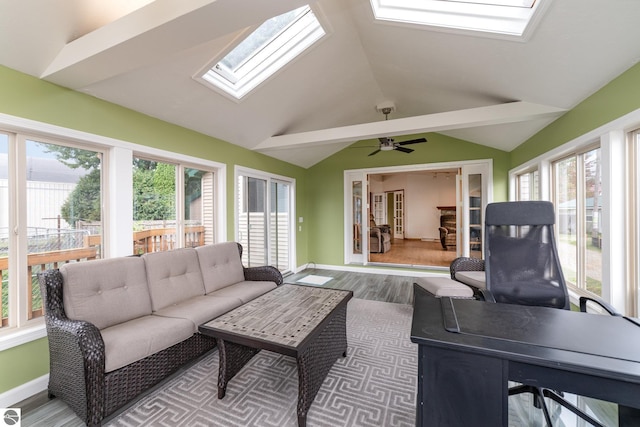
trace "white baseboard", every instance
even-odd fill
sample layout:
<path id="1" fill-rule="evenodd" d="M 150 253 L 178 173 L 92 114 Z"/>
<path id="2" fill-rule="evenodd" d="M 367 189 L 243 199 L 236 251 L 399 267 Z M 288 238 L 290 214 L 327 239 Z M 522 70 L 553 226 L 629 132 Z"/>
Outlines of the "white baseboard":
<path id="1" fill-rule="evenodd" d="M 0 394 L 0 407 L 5 408 L 13 407 L 18 403 L 35 395 L 43 391 L 47 390 L 48 386 L 49 374 L 47 374 Z"/>
<path id="2" fill-rule="evenodd" d="M 355 272 L 373 274 L 378 274 L 415 277 L 439 277 L 443 275 L 449 275 L 449 267 L 434 268 L 429 271 L 422 271 L 414 269 L 411 270 L 388 268 L 368 267 L 356 265 L 342 266 L 310 263 L 305 265 L 301 266 L 296 269 L 296 273 L 297 273 L 311 266 L 308 264 L 313 264 L 311 268 L 319 269 L 341 271 Z M 442 273 L 436 272 L 442 270 Z"/>

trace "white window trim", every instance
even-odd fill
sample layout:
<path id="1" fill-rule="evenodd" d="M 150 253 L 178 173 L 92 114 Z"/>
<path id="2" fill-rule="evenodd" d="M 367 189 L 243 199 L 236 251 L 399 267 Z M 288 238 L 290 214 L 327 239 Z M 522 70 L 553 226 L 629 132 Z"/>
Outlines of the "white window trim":
<path id="1" fill-rule="evenodd" d="M 120 170 L 131 171 L 132 159 L 134 153 L 187 164 L 191 166 L 216 170 L 216 180 L 215 191 L 217 195 L 214 208 L 216 217 L 215 232 L 216 242 L 225 241 L 227 233 L 226 202 L 226 164 L 203 159 L 85 132 L 33 120 L 0 113 L 0 130 L 27 135 L 31 138 L 51 138 L 80 144 L 107 152 L 104 161 L 105 180 L 104 197 L 105 224 L 108 234 L 104 236 L 104 257 L 108 258 L 131 255 L 131 237 L 117 230 L 133 230 L 132 208 L 122 207 L 115 203 L 110 203 L 110 199 L 121 198 L 127 195 L 132 196 L 131 178 Z M 0 352 L 46 336 L 46 331 L 43 319 L 38 318 L 21 327 L 13 327 L 0 330 Z M 17 222 L 15 218 L 9 221 L 11 227 Z M 12 270 L 17 266 L 11 265 Z"/>
<path id="2" fill-rule="evenodd" d="M 253 68 L 243 76 L 237 78 L 231 71 L 224 68 L 217 71 L 216 66 L 222 58 L 234 49 L 240 42 L 253 33 L 259 26 L 252 27 L 240 33 L 215 59 L 200 70 L 194 75 L 193 79 L 235 102 L 239 102 L 247 95 L 277 75 L 284 69 L 306 54 L 328 36 L 330 32 L 330 27 L 327 20 L 323 15 L 317 3 L 313 7 L 309 7 L 319 25 L 310 31 L 302 32 L 289 39 L 270 54 L 268 50 L 260 54 L 268 57 L 262 61 L 263 66 Z"/>
<path id="3" fill-rule="evenodd" d="M 596 141 L 600 141 L 602 168 L 603 216 L 602 221 L 603 230 L 602 255 L 602 298 L 611 304 L 621 313 L 626 313 L 628 305 L 627 284 L 629 278 L 627 266 L 629 254 L 628 245 L 633 243 L 634 236 L 628 241 L 627 236 L 628 222 L 626 216 L 629 207 L 626 199 L 628 178 L 631 173 L 626 162 L 626 135 L 640 126 L 640 109 L 637 109 L 578 137 L 514 168 L 509 171 L 509 200 L 516 200 L 517 188 L 517 175 L 537 166 L 540 172 L 540 200 L 551 200 L 551 162 L 564 156 L 588 147 Z M 571 292 L 572 303 L 577 303 L 578 295 Z"/>
<path id="4" fill-rule="evenodd" d="M 427 27 L 432 30 L 465 34 L 471 33 L 475 36 L 480 36 L 526 42 L 550 5 L 551 0 L 536 1 L 531 8 L 483 4 L 479 2 L 472 2 L 429 0 L 370 0 L 375 20 L 395 24 Z"/>
<path id="5" fill-rule="evenodd" d="M 296 219 L 296 179 L 282 175 L 274 174 L 263 171 L 235 165 L 234 174 L 234 222 L 235 226 L 234 233 L 234 238 L 239 240 L 239 216 L 238 183 L 239 176 L 245 176 L 267 180 L 267 184 L 273 180 L 277 180 L 289 183 L 290 187 L 291 212 L 290 213 L 290 228 L 289 232 L 291 237 L 289 260 L 289 267 L 292 272 L 297 269 L 297 261 L 296 228 L 297 224 Z M 266 197 L 266 209 L 270 213 L 270 197 Z"/>

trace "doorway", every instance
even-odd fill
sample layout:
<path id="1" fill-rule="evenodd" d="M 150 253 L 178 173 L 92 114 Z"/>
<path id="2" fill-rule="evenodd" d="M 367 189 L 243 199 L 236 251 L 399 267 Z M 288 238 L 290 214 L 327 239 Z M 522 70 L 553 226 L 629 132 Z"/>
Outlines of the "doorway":
<path id="1" fill-rule="evenodd" d="M 357 200 L 362 200 L 357 209 L 352 203 L 345 203 L 349 211 L 344 218 L 354 218 L 357 210 L 362 218 L 370 218 L 368 230 L 365 224 L 357 224 L 359 253 L 346 253 L 345 260 L 350 263 L 403 266 L 422 268 L 447 268 L 456 256 L 481 256 L 481 235 L 477 235 L 477 210 L 483 208 L 490 199 L 491 173 L 491 160 L 476 162 L 465 162 L 454 164 L 437 164 L 352 171 L 345 173 L 345 190 L 351 190 L 355 181 L 359 192 Z M 374 231 L 376 227 L 388 230 L 390 239 L 388 247 L 374 239 L 381 239 Z M 445 218 L 449 232 L 446 247 L 443 242 L 441 231 Z M 345 244 L 352 248 L 353 236 L 347 232 Z M 473 199 L 468 196 L 470 184 L 473 184 Z M 345 225 L 345 231 L 353 228 L 353 223 Z M 473 201 L 473 209 L 468 208 Z"/>

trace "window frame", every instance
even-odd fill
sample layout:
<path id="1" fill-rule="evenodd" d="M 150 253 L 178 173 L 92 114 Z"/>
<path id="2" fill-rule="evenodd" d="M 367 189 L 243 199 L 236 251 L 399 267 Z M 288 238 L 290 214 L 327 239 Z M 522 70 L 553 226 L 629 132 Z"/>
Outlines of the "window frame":
<path id="1" fill-rule="evenodd" d="M 226 164 L 199 158 L 72 129 L 0 113 L 0 132 L 9 134 L 9 140 L 15 138 L 16 144 L 9 144 L 9 156 L 19 158 L 17 166 L 12 162 L 8 164 L 10 176 L 19 177 L 21 171 L 25 170 L 26 153 L 25 146 L 18 141 L 27 139 L 103 152 L 102 174 L 103 188 L 103 246 L 102 251 L 104 259 L 132 255 L 131 234 L 133 230 L 132 204 L 117 203 L 124 198 L 132 199 L 132 182 L 131 165 L 133 156 L 137 155 L 171 163 L 180 163 L 188 167 L 214 171 L 214 226 L 216 243 L 225 240 L 227 227 L 226 208 Z M 12 181 L 9 185 L 9 200 L 16 200 L 16 213 L 10 213 L 9 230 L 18 229 L 18 234 L 10 233 L 10 248 L 20 248 L 15 256 L 9 258 L 9 267 L 12 271 L 22 271 L 26 257 L 26 248 L 24 242 L 26 230 L 17 216 L 17 212 L 24 212 L 26 208 L 25 193 L 26 181 L 22 187 Z M 46 336 L 43 317 L 18 324 L 14 323 L 0 330 L 0 351 L 24 344 Z M 18 303 L 12 295 L 10 302 L 15 312 Z M 19 288 L 13 290 L 11 295 L 24 291 Z M 15 279 L 11 278 L 12 283 L 18 283 Z"/>
<path id="2" fill-rule="evenodd" d="M 536 0 L 531 7 L 516 7 L 509 5 L 493 4 L 489 1 L 473 0 L 467 2 L 456 0 L 422 0 L 418 2 L 411 0 L 370 0 L 371 6 L 375 20 L 394 24 L 426 27 L 432 30 L 465 34 L 471 33 L 475 36 L 506 39 L 524 42 L 528 40 L 552 0 Z"/>
<path id="3" fill-rule="evenodd" d="M 289 198 L 290 210 L 289 215 L 290 221 L 288 233 L 290 238 L 289 257 L 289 271 L 283 271 L 283 275 L 296 269 L 296 264 L 296 218 L 296 179 L 294 178 L 236 165 L 234 172 L 234 237 L 236 241 L 240 241 L 240 214 L 248 212 L 248 207 L 243 199 L 241 210 L 239 197 L 241 193 L 239 179 L 241 176 L 265 181 L 264 207 L 267 221 L 265 225 L 267 234 L 266 238 L 267 244 L 266 250 L 267 258 L 267 265 L 271 265 L 271 255 L 272 251 L 271 234 L 271 221 L 270 219 L 272 211 L 271 200 L 272 200 L 271 185 L 274 182 L 289 184 Z M 300 232 L 302 225 L 299 225 Z"/>
<path id="4" fill-rule="evenodd" d="M 222 63 L 225 57 L 256 32 L 266 21 L 243 32 L 219 55 L 194 76 L 195 80 L 236 102 L 240 101 L 258 87 L 279 73 L 290 64 L 319 44 L 329 33 L 329 28 L 316 3 L 313 7 L 306 5 L 307 10 L 300 14 L 297 19 L 290 23 L 266 44 L 257 49 L 236 67 L 236 71 L 230 69 Z"/>
<path id="5" fill-rule="evenodd" d="M 630 204 L 627 198 L 633 173 L 628 161 L 628 133 L 640 127 L 640 109 L 637 109 L 578 136 L 559 146 L 523 163 L 509 171 L 509 200 L 517 200 L 517 175 L 529 169 L 537 167 L 540 171 L 540 200 L 552 200 L 551 162 L 574 152 L 584 150 L 598 141 L 601 149 L 602 205 L 602 298 L 611 304 L 620 312 L 630 316 L 637 316 L 639 312 L 633 310 L 632 295 L 629 291 L 633 277 L 630 272 L 633 261 L 630 246 L 639 244 L 626 236 L 632 231 L 632 219 L 629 213 Z M 572 303 L 577 304 L 579 295 L 570 288 L 569 292 Z M 635 279 L 635 289 L 640 285 Z"/>

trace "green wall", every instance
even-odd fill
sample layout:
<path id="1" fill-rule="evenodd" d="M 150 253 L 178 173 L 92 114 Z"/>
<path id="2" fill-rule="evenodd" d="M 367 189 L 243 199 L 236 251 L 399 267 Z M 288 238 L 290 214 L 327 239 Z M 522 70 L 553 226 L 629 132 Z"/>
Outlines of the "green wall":
<path id="1" fill-rule="evenodd" d="M 635 110 L 640 108 L 640 63 L 629 69 L 594 94 L 590 96 L 511 152 L 511 168 L 516 167 L 548 151 L 611 121 Z"/>
<path id="2" fill-rule="evenodd" d="M 313 262 L 320 264 L 343 265 L 343 170 L 412 164 L 435 163 L 492 158 L 494 162 L 494 200 L 507 200 L 508 170 L 620 116 L 640 107 L 640 65 L 636 65 L 510 153 L 485 147 L 439 134 L 426 134 L 429 142 L 420 146 L 410 156 L 400 152 L 383 153 L 369 158 L 366 148 L 347 148 L 306 170 L 236 146 L 64 88 L 43 82 L 37 79 L 0 66 L 0 113 L 4 113 L 185 154 L 227 164 L 227 218 L 233 218 L 233 169 L 236 164 L 295 178 L 297 185 L 296 215 L 305 217 L 303 231 L 296 236 L 298 265 Z M 45 338 L 0 353 L 0 393 L 43 375 L 48 371 L 48 352 Z M 233 239 L 233 221 L 228 221 L 227 239 Z M 376 141 L 359 141 L 354 146 L 375 145 Z"/>
<path id="3" fill-rule="evenodd" d="M 296 215 L 307 217 L 305 198 L 308 193 L 306 187 L 306 170 L 261 154 L 136 112 L 87 95 L 45 82 L 31 76 L 0 66 L 0 113 L 7 114 L 148 146 L 227 164 L 227 218 L 234 218 L 234 166 L 238 165 L 290 177 L 296 179 L 296 198 L 300 201 L 296 207 Z M 45 339 L 0 352 L 0 393 L 43 375 L 48 371 L 48 351 Z M 296 236 L 298 263 L 307 262 L 307 232 L 304 227 Z M 234 240 L 234 222 L 227 221 L 227 240 Z"/>
<path id="4" fill-rule="evenodd" d="M 494 200 L 507 200 L 507 174 L 509 167 L 509 153 L 435 133 L 430 133 L 422 135 L 409 135 L 406 140 L 425 136 L 429 142 L 411 147 L 416 150 L 410 154 L 395 151 L 383 152 L 371 157 L 367 156 L 373 149 L 369 147 L 377 145 L 377 140 L 360 141 L 315 165 L 308 170 L 308 191 L 314 196 L 308 200 L 308 211 L 314 215 L 309 230 L 309 259 L 317 264 L 344 265 L 343 223 L 344 199 L 344 170 L 431 163 L 452 162 L 466 160 L 493 159 Z"/>

